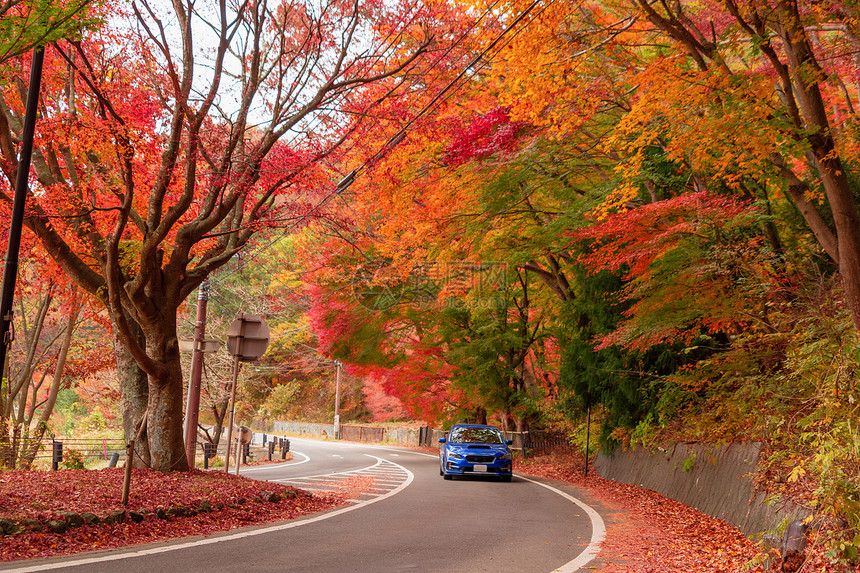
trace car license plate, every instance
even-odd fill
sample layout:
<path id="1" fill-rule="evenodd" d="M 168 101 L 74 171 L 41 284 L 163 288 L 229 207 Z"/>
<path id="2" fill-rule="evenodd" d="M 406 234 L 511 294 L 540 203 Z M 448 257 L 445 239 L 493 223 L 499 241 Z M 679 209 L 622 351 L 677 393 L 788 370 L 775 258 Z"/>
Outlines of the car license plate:
<path id="1" fill-rule="evenodd" d="M 489 466 L 485 465 L 474 465 L 473 467 L 473 471 L 478 472 L 487 472 Z"/>

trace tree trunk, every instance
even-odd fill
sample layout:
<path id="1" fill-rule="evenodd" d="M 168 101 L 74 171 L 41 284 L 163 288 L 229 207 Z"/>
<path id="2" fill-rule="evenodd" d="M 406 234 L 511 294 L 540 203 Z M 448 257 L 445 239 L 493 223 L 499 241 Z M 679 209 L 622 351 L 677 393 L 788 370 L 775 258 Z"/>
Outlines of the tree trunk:
<path id="1" fill-rule="evenodd" d="M 224 401 L 212 405 L 211 408 L 215 419 L 215 423 L 210 436 L 208 430 L 206 433 L 206 437 L 213 445 L 217 449 L 220 442 L 221 435 L 224 427 L 224 420 L 225 420 L 229 404 L 229 399 L 225 399 Z"/>
<path id="2" fill-rule="evenodd" d="M 486 410 L 482 407 L 478 407 L 475 414 L 475 419 L 477 424 L 481 424 L 486 425 L 487 423 L 487 414 Z"/>
<path id="3" fill-rule="evenodd" d="M 148 381 L 146 375 L 128 351 L 115 337 L 114 342 L 114 348 L 117 370 L 117 376 L 120 388 L 124 436 L 126 442 L 135 438 L 140 420 L 147 410 L 149 393 Z M 151 463 L 150 449 L 147 440 L 138 440 L 135 445 L 135 458 L 133 462 L 133 467 L 148 467 Z"/>
<path id="4" fill-rule="evenodd" d="M 529 432 L 529 426 L 527 417 L 522 415 L 514 414 L 516 426 L 516 431 L 520 433 Z"/>
<path id="5" fill-rule="evenodd" d="M 854 328 L 860 331 L 860 221 L 848 181 L 843 172 L 837 175 L 823 175 L 829 171 L 829 166 L 825 166 L 822 172 L 825 187 L 832 210 L 835 225 L 837 230 L 838 248 L 838 264 L 840 276 L 847 304 L 852 316 Z M 833 169 L 842 168 L 841 162 L 837 158 L 831 162 L 839 165 Z"/>
<path id="6" fill-rule="evenodd" d="M 818 83 L 808 81 L 809 72 L 820 69 L 795 6 L 780 6 L 785 12 L 787 27 L 780 31 L 800 110 L 810 133 L 806 138 L 816 159 L 816 167 L 821 179 L 832 213 L 837 239 L 838 265 L 847 305 L 852 315 L 854 328 L 860 331 L 860 219 L 847 175 L 834 139 L 824 99 Z"/>
<path id="7" fill-rule="evenodd" d="M 165 366 L 163 378 L 149 376 L 149 397 L 147 409 L 147 433 L 151 459 L 151 467 L 163 471 L 187 471 L 189 468 L 186 456 L 182 423 L 183 417 L 183 401 L 182 370 L 178 344 L 174 326 L 172 335 L 168 334 L 170 330 L 169 325 L 158 325 L 168 327 L 156 334 L 148 333 L 147 340 L 152 341 L 147 348 L 147 352 Z"/>

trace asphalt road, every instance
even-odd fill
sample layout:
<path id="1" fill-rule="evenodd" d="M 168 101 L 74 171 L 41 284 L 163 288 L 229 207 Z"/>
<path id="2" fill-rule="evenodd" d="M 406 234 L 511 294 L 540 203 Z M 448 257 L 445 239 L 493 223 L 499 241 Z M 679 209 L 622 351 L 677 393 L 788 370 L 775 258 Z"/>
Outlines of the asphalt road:
<path id="1" fill-rule="evenodd" d="M 437 456 L 404 449 L 290 438 L 294 459 L 288 463 L 244 469 L 242 475 L 286 483 L 310 490 L 332 490 L 349 483 L 364 485 L 364 490 L 346 507 L 288 522 L 234 530 L 214 535 L 61 558 L 2 564 L 0 571 L 141 572 L 300 572 L 315 573 L 368 572 L 521 573 L 574 572 L 591 562 L 603 533 L 603 522 L 594 510 L 561 490 L 515 474 L 511 483 L 475 478 L 457 478 L 447 482 L 439 476 Z"/>

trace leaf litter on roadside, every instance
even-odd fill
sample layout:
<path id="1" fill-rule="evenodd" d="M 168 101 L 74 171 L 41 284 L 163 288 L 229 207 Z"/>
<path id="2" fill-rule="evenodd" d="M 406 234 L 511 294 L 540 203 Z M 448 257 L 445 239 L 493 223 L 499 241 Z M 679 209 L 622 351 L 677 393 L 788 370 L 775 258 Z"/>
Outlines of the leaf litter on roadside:
<path id="1" fill-rule="evenodd" d="M 0 471 L 0 519 L 29 524 L 19 534 L 0 537 L 0 561 L 54 556 L 196 535 L 204 535 L 248 525 L 281 521 L 328 509 L 345 503 L 344 495 L 337 493 L 310 494 L 284 485 L 253 480 L 224 473 L 199 471 L 166 473 L 142 469 L 133 470 L 128 507 L 123 507 L 121 500 L 124 469 L 105 469 L 101 470 L 68 470 L 53 472 L 31 471 Z M 69 512 L 80 514 L 90 513 L 101 518 L 122 510 L 135 511 L 143 517 L 139 524 L 127 518 L 121 523 L 103 523 L 79 526 L 60 533 L 40 525 L 50 520 L 66 520 Z"/>

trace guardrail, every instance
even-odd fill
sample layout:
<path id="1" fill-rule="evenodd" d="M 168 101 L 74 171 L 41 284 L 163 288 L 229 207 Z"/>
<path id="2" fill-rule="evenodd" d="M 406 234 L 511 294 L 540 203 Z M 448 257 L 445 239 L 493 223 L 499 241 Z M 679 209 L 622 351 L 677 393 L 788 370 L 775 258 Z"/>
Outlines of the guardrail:
<path id="1" fill-rule="evenodd" d="M 64 468 L 82 468 L 97 461 L 104 461 L 111 467 L 116 466 L 120 458 L 125 458 L 125 444 L 123 440 L 102 438 L 86 439 L 57 438 L 53 437 L 37 440 L 25 438 L 18 441 L 14 451 L 9 444 L 0 444 L 0 458 L 8 468 L 16 464 L 12 457 L 17 457 L 21 452 L 30 450 L 35 447 L 36 451 L 33 461 L 50 462 L 52 471 Z"/>
<path id="2" fill-rule="evenodd" d="M 13 465 L 10 459 L 13 453 L 30 448 L 37 442 L 37 453 L 33 461 L 50 462 L 52 470 L 82 468 L 101 461 L 113 468 L 123 462 L 126 455 L 125 442 L 119 439 L 77 439 L 52 437 L 37 441 L 26 439 L 20 441 L 16 452 L 12 451 L 8 444 L 0 444 L 0 458 L 8 468 Z M 438 438 L 446 435 L 445 431 L 427 426 L 419 427 L 384 427 L 341 424 L 340 429 L 340 439 L 368 443 L 388 443 L 414 447 L 438 447 Z M 520 451 L 524 456 L 558 447 L 569 446 L 569 441 L 562 435 L 543 431 L 521 432 L 502 431 L 505 438 L 512 441 L 512 449 Z M 267 430 L 273 434 L 287 434 L 320 438 L 334 438 L 334 426 L 330 424 L 274 421 Z M 255 424 L 255 430 L 261 434 L 262 447 L 267 448 L 264 455 L 270 460 L 284 457 L 289 450 L 289 440 L 273 435 L 267 436 L 261 424 Z M 204 454 L 204 467 L 208 467 L 208 460 L 216 454 L 210 444 L 199 444 Z M 247 449 L 243 449 L 244 456 L 248 455 Z"/>

